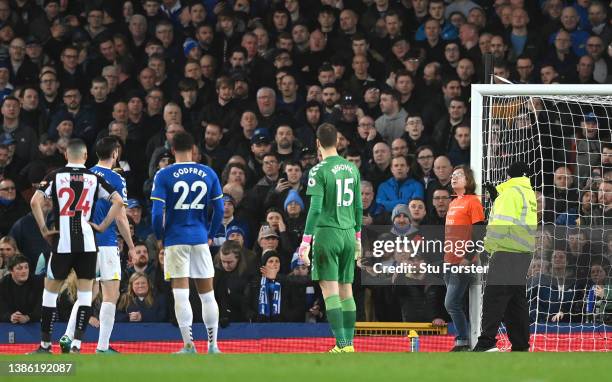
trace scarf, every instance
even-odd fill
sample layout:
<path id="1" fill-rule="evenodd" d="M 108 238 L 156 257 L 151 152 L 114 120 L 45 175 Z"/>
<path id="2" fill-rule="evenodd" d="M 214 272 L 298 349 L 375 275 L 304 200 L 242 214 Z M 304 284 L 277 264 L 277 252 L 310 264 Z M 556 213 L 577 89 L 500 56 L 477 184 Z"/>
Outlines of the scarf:
<path id="1" fill-rule="evenodd" d="M 0 205 L 6 207 L 10 205 L 15 201 L 14 199 L 12 200 L 1 198 L 0 199 Z"/>
<path id="2" fill-rule="evenodd" d="M 281 284 L 277 281 L 268 279 L 265 277 L 261 277 L 260 288 L 258 308 L 258 312 L 260 315 L 268 317 L 279 316 L 281 308 Z"/>

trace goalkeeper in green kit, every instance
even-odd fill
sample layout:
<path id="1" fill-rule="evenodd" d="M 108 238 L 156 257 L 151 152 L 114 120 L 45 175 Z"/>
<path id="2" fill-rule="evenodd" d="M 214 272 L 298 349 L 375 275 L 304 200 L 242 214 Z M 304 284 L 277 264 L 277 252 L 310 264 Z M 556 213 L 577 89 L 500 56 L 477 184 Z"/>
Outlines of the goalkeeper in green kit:
<path id="1" fill-rule="evenodd" d="M 338 155 L 336 150 L 337 130 L 332 124 L 321 124 L 317 131 L 317 147 L 322 156 L 322 161 L 311 169 L 309 173 L 307 195 L 312 196 L 302 242 L 298 250 L 299 257 L 307 265 L 311 264 L 308 255 L 312 247 L 312 278 L 320 284 L 325 302 L 327 318 L 336 341 L 336 346 L 329 352 L 334 353 L 343 353 L 354 352 L 353 341 L 356 316 L 356 308 L 352 291 L 352 284 L 354 277 L 355 262 L 361 255 L 361 229 L 363 208 L 361 199 L 359 170 L 351 163 Z"/>

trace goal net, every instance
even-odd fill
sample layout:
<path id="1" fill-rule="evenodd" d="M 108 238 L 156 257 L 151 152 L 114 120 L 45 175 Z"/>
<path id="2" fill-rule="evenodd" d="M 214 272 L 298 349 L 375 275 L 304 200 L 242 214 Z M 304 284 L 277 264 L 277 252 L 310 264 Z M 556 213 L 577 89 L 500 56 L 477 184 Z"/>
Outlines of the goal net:
<path id="1" fill-rule="evenodd" d="M 606 351 L 612 347 L 612 286 L 611 280 L 612 242 L 612 152 L 610 119 L 612 115 L 612 85 L 474 85 L 472 92 L 472 162 L 487 214 L 492 206 L 482 186 L 487 183 L 497 185 L 506 180 L 506 169 L 512 163 L 520 160 L 527 163 L 531 171 L 531 182 L 536 192 L 538 203 L 538 227 L 536 237 L 536 249 L 526 280 L 526 292 L 529 303 L 532 351 Z M 481 288 L 470 296 L 476 297 L 471 305 L 472 315 L 481 309 Z M 497 346 L 506 351 L 510 345 L 502 325 Z M 480 330 L 477 321 L 473 326 L 472 337 Z"/>

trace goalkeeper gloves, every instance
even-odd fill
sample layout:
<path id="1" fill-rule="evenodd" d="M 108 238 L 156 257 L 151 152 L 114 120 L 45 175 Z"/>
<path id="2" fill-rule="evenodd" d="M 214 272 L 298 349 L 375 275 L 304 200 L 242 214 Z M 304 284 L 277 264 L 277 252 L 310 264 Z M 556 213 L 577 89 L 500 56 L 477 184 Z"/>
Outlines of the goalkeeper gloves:
<path id="1" fill-rule="evenodd" d="M 357 261 L 361 258 L 362 254 L 361 236 L 361 232 L 359 231 L 355 233 L 355 237 L 356 241 L 355 246 L 355 260 Z"/>
<path id="2" fill-rule="evenodd" d="M 312 235 L 303 235 L 302 241 L 298 249 L 298 255 L 300 259 L 304 264 L 304 265 L 309 266 L 310 264 L 310 260 L 308 256 L 310 251 L 312 239 Z"/>

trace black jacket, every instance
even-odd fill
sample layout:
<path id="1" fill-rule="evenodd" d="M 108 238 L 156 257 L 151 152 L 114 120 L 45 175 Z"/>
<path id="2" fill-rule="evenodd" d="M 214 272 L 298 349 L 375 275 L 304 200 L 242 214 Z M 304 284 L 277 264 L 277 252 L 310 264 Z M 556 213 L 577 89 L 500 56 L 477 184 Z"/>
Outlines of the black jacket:
<path id="1" fill-rule="evenodd" d="M 10 316 L 17 311 L 23 314 L 30 316 L 30 322 L 36 322 L 40 320 L 42 301 L 43 281 L 43 277 L 30 276 L 24 285 L 17 285 L 13 280 L 11 275 L 7 273 L 0 281 L 0 322 L 10 322 Z"/>

